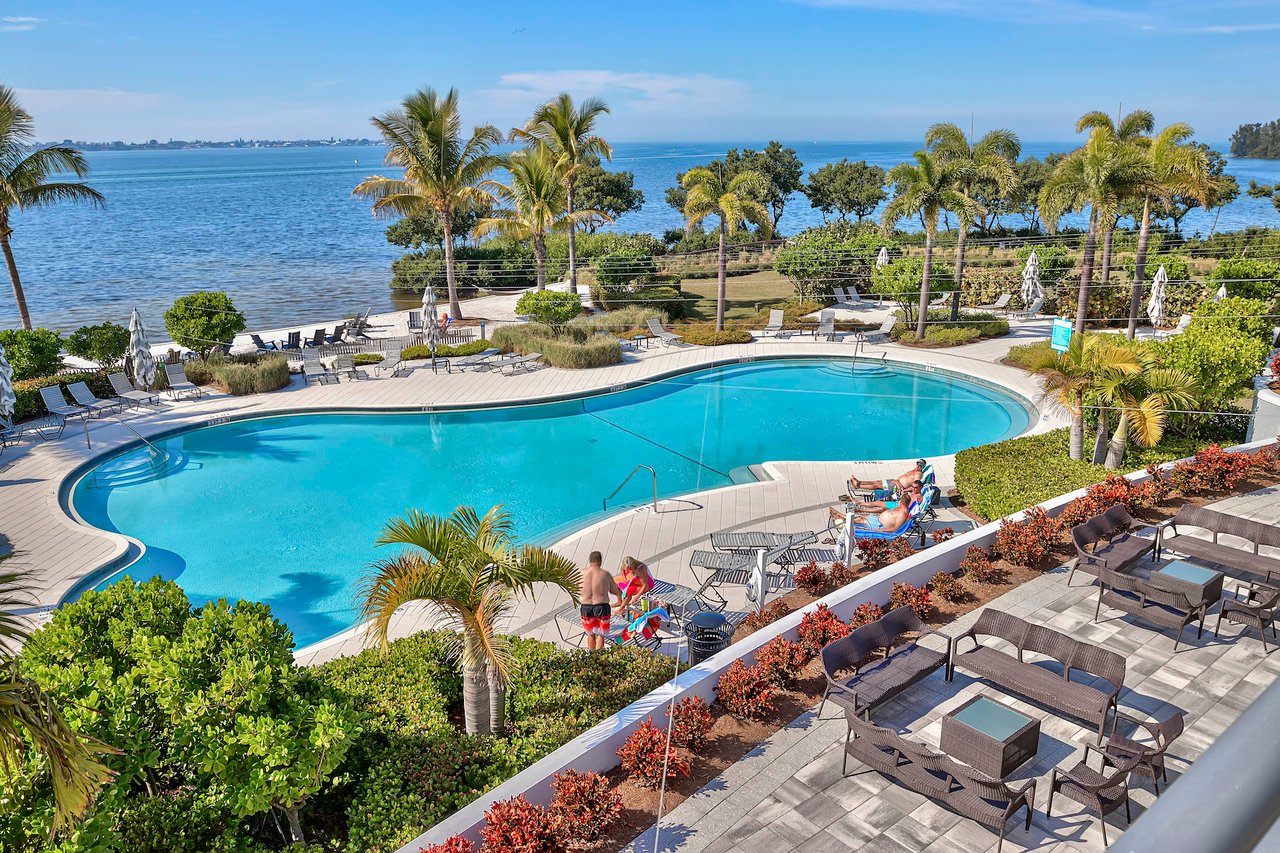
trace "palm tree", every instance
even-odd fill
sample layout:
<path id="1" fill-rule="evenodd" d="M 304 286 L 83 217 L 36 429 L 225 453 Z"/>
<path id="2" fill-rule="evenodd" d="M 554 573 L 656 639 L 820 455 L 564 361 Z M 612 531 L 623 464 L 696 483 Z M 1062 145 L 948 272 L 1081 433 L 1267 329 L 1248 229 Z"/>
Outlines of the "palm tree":
<path id="1" fill-rule="evenodd" d="M 1044 380 L 1043 399 L 1057 404 L 1070 414 L 1069 455 L 1071 459 L 1082 460 L 1084 456 L 1083 447 L 1085 400 L 1086 395 L 1097 388 L 1101 381 L 1116 374 L 1132 375 L 1134 370 L 1141 370 L 1131 350 L 1107 341 L 1104 336 L 1079 334 L 1073 334 L 1068 349 L 1061 353 L 1047 350 L 1028 366 Z"/>
<path id="2" fill-rule="evenodd" d="M 723 161 L 716 161 L 709 166 L 693 168 L 684 174 L 681 183 L 686 192 L 684 211 L 687 232 L 701 226 L 706 219 L 713 216 L 718 219 L 718 277 L 716 331 L 723 331 L 726 301 L 727 259 L 727 237 L 745 227 L 747 223 L 755 224 L 763 239 L 771 233 L 772 217 L 760 199 L 768 192 L 769 180 L 755 170 L 745 169 L 729 177 L 725 173 Z"/>
<path id="3" fill-rule="evenodd" d="M 1195 379 L 1180 369 L 1159 367 L 1154 356 L 1145 351 L 1138 351 L 1142 367 L 1137 373 L 1114 372 L 1104 378 L 1098 387 L 1099 395 L 1105 403 L 1121 410 L 1116 429 L 1109 442 L 1104 464 L 1110 468 L 1118 468 L 1122 462 L 1131 432 L 1138 444 L 1144 447 L 1152 447 L 1159 443 L 1163 436 L 1167 415 L 1169 409 L 1188 408 L 1196 402 L 1197 385 Z"/>
<path id="4" fill-rule="evenodd" d="M 537 290 L 545 289 L 546 239 L 547 233 L 570 230 L 576 223 L 600 220 L 612 223 L 612 217 L 601 211 L 591 209 L 566 212 L 566 188 L 562 179 L 557 157 L 548 147 L 540 143 L 502 159 L 502 165 L 511 177 L 507 185 L 494 180 L 485 180 L 480 186 L 511 207 L 493 211 L 490 216 L 480 219 L 471 232 L 478 238 L 491 233 L 498 233 L 531 241 L 535 258 Z"/>
<path id="5" fill-rule="evenodd" d="M 374 216 L 410 216 L 434 212 L 442 227 L 450 314 L 457 319 L 463 315 L 457 295 L 453 240 L 455 216 L 462 211 L 488 208 L 493 202 L 492 196 L 478 186 L 501 161 L 490 149 L 503 141 L 499 130 L 491 125 L 476 126 L 465 142 L 461 136 L 457 91 L 452 89 L 442 98 L 432 88 L 425 88 L 406 98 L 401 108 L 370 119 L 389 146 L 384 163 L 405 169 L 401 179 L 371 176 L 354 188 L 353 195 L 373 199 Z"/>
<path id="6" fill-rule="evenodd" d="M 1134 280 L 1129 309 L 1127 336 L 1130 340 L 1135 337 L 1141 303 L 1150 230 L 1152 202 L 1158 201 L 1167 207 L 1176 193 L 1194 197 L 1207 207 L 1213 187 L 1207 158 L 1202 150 L 1188 144 L 1194 132 L 1190 125 L 1180 122 L 1170 125 L 1152 137 L 1144 137 L 1139 140 L 1139 146 L 1146 158 L 1149 171 L 1147 185 L 1142 188 L 1143 207 L 1135 259 Z"/>
<path id="7" fill-rule="evenodd" d="M 14 91 L 0 83 L 0 246 L 9 272 L 22 329 L 32 329 L 27 302 L 10 242 L 13 229 L 10 223 L 10 209 L 22 210 L 52 205 L 61 201 L 86 201 L 98 207 L 104 206 L 104 196 L 83 183 L 49 181 L 52 176 L 68 173 L 83 179 L 89 170 L 82 153 L 74 148 L 63 146 L 34 147 L 34 121 L 18 102 Z"/>
<path id="8" fill-rule="evenodd" d="M 363 591 L 363 616 L 368 622 L 368 632 L 386 653 L 390 620 L 398 608 L 412 601 L 426 602 L 459 636 L 465 723 L 468 734 L 501 734 L 504 728 L 505 694 L 512 662 L 509 638 L 498 633 L 499 623 L 510 613 L 517 598 L 541 583 L 554 584 L 577 599 L 582 577 L 576 565 L 547 549 L 515 543 L 512 519 L 500 506 L 492 507 L 482 519 L 472 507 L 459 507 L 446 517 L 427 515 L 412 509 L 406 516 L 388 521 L 377 541 L 379 545 L 396 544 L 408 546 L 396 556 L 375 563 Z"/>
<path id="9" fill-rule="evenodd" d="M 889 171 L 886 181 L 895 187 L 895 194 L 882 214 L 882 229 L 888 233 L 898 220 L 910 216 L 918 216 L 926 234 L 919 312 L 916 334 L 918 338 L 924 338 L 928 307 L 933 247 L 937 234 L 939 217 L 945 211 L 956 212 L 963 222 L 971 222 L 981 215 L 981 206 L 954 188 L 952 171 L 940 158 L 924 150 L 914 153 L 916 164 L 902 163 L 895 166 Z"/>
<path id="10" fill-rule="evenodd" d="M 1077 123 L 1076 132 L 1080 133 L 1097 128 L 1105 128 L 1123 145 L 1139 146 L 1147 133 L 1151 133 L 1154 128 L 1154 115 L 1148 110 L 1135 110 L 1116 121 L 1103 111 L 1091 111 L 1082 116 Z M 1104 287 L 1108 284 L 1111 266 L 1112 244 L 1115 229 L 1119 218 L 1118 213 L 1113 211 L 1104 221 L 1100 222 L 1103 246 L 1099 280 Z"/>
<path id="11" fill-rule="evenodd" d="M 1067 211 L 1089 208 L 1088 224 L 1077 303 L 1075 333 L 1082 333 L 1084 329 L 1100 224 L 1114 217 L 1122 200 L 1131 196 L 1148 181 L 1145 159 L 1132 145 L 1124 144 L 1106 127 L 1096 127 L 1084 145 L 1061 160 L 1040 192 L 1040 204 L 1048 231 L 1056 232 L 1058 219 Z"/>
<path id="12" fill-rule="evenodd" d="M 981 182 L 994 185 L 1000 194 L 1008 194 L 1017 186 L 1018 180 L 1013 166 L 1020 154 L 1020 142 L 1016 134 L 1006 129 L 991 130 L 974 144 L 958 126 L 952 123 L 941 123 L 930 126 L 925 137 L 925 142 L 942 164 L 950 168 L 955 188 L 976 204 L 973 198 L 974 187 Z M 960 292 L 963 282 L 967 232 L 973 221 L 958 213 L 958 221 L 955 275 L 956 289 L 952 299 L 951 320 L 959 320 Z"/>
<path id="13" fill-rule="evenodd" d="M 556 154 L 566 190 L 567 210 L 571 216 L 575 211 L 575 185 L 579 173 L 600 158 L 611 160 L 612 149 L 608 142 L 593 132 L 598 118 L 610 112 L 606 102 L 598 98 L 588 98 L 579 105 L 575 104 L 570 94 L 562 93 L 537 109 L 523 129 L 512 129 L 509 139 L 544 143 Z M 570 293 L 577 293 L 576 227 L 569 230 L 569 247 L 568 270 Z"/>
<path id="14" fill-rule="evenodd" d="M 78 733 L 65 720 L 52 697 L 18 671 L 15 650 L 29 638 L 21 622 L 11 614 L 16 610 L 31 604 L 24 590 L 24 579 L 19 573 L 0 573 L 0 667 L 6 672 L 0 679 L 0 764 L 9 769 L 16 765 L 26 748 L 34 748 L 49 765 L 55 802 L 54 830 L 66 829 L 89 809 L 102 786 L 110 782 L 115 774 L 100 761 L 100 756 L 120 752 L 97 740 Z"/>

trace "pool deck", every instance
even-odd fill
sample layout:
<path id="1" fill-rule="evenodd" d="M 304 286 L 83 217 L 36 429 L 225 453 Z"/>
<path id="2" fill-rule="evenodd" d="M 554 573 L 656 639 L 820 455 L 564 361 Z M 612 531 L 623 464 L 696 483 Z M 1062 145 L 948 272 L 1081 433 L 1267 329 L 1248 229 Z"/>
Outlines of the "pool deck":
<path id="1" fill-rule="evenodd" d="M 509 405 L 602 391 L 708 365 L 769 356 L 852 356 L 853 342 L 828 343 L 799 336 L 721 347 L 652 347 L 628 354 L 622 364 L 576 372 L 545 367 L 510 377 L 488 372 L 433 372 L 425 362 L 403 376 L 370 379 L 304 387 L 300 376 L 281 391 L 239 398 L 215 393 L 124 414 L 127 427 L 110 418 L 88 421 L 89 449 L 80 423 L 71 423 L 60 440 L 44 441 L 30 435 L 0 458 L 0 529 L 14 551 L 12 566 L 29 574 L 36 601 L 28 613 L 38 622 L 80 581 L 124 556 L 129 544 L 123 537 L 85 526 L 68 517 L 60 502 L 64 479 L 92 459 L 137 439 L 131 429 L 144 437 L 229 418 L 330 409 L 421 411 L 428 408 Z M 660 502 L 657 514 L 650 508 L 629 510 L 560 540 L 553 547 L 583 564 L 590 549 L 602 550 L 610 567 L 628 553 L 647 561 L 661 579 L 688 584 L 687 554 L 705 543 L 711 532 L 733 529 L 818 530 L 826 526 L 826 511 L 852 470 L 863 477 L 901 474 L 901 461 L 819 462 L 769 460 L 766 469 L 774 479 L 700 493 Z M 945 350 L 912 349 L 895 344 L 865 346 L 868 357 L 928 365 L 999 385 L 1033 401 L 1041 390 L 1035 377 L 998 363 L 1010 346 L 1048 336 L 1048 320 L 1016 323 L 1010 336 Z M 511 623 L 518 632 L 558 640 L 550 614 L 569 599 L 542 593 L 520 605 Z M 299 660 L 313 662 L 356 651 L 364 645 L 357 633 L 349 632 L 300 651 Z M 392 626 L 397 636 L 426 626 L 421 608 L 405 607 Z M 1043 413 L 1028 431 L 1040 431 L 1061 425 L 1061 417 L 1052 411 Z M 940 485 L 953 483 L 952 456 L 936 459 Z M 219 500 L 253 500 L 252 496 L 226 495 Z"/>

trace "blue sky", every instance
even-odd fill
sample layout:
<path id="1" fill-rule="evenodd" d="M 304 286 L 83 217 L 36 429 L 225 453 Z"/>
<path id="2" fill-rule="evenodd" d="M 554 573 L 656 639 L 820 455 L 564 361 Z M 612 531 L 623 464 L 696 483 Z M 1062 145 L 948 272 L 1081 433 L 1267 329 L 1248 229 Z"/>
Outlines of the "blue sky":
<path id="1" fill-rule="evenodd" d="M 934 120 L 1011 127 L 1027 140 L 1070 139 L 1074 119 L 1085 110 L 1147 107 L 1161 123 L 1187 119 L 1203 139 L 1222 142 L 1240 122 L 1280 117 L 1280 5 L 1274 0 L 1101 2 L 1097 0 L 742 0 L 732 3 L 646 1 L 642 3 L 388 2 L 101 2 L 0 0 L 0 82 L 18 89 L 43 139 L 285 138 L 372 135 L 367 119 L 420 86 L 459 87 L 466 120 L 518 125 L 535 104 L 560 90 L 604 96 L 614 108 L 603 129 L 614 140 L 897 140 L 918 138 Z"/>

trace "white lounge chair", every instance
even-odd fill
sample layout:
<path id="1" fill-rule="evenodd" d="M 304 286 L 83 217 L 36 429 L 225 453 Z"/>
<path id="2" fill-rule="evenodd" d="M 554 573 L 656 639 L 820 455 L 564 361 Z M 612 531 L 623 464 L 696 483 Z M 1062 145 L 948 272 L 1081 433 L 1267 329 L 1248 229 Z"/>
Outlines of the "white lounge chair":
<path id="1" fill-rule="evenodd" d="M 946 307 L 951 298 L 951 292 L 943 292 L 936 298 L 927 304 L 929 309 L 941 309 Z"/>
<path id="2" fill-rule="evenodd" d="M 1192 318 L 1190 314 L 1184 314 L 1180 317 L 1179 322 L 1175 328 L 1171 330 L 1156 330 L 1153 335 L 1154 340 L 1166 340 L 1173 336 L 1183 333 L 1190 325 Z"/>
<path id="3" fill-rule="evenodd" d="M 1010 294 L 1004 293 L 999 296 L 995 302 L 988 304 L 976 306 L 976 310 L 989 311 L 1005 311 L 1012 298 Z"/>
<path id="4" fill-rule="evenodd" d="M 663 328 L 659 320 L 655 318 L 650 318 L 647 322 L 651 334 L 661 340 L 664 346 L 668 346 L 674 343 L 678 343 L 682 340 L 682 336 L 676 334 L 668 331 Z"/>
<path id="5" fill-rule="evenodd" d="M 781 309 L 770 309 L 769 321 L 761 332 L 762 337 L 766 336 L 772 333 L 775 337 L 787 337 L 792 333 L 784 329 L 785 317 L 785 312 Z"/>
<path id="6" fill-rule="evenodd" d="M 69 406 L 58 385 L 40 388 L 40 394 L 48 414 L 49 427 L 57 426 L 56 436 L 60 436 L 65 428 L 68 419 L 74 417 L 82 417 L 87 414 L 87 410 L 80 406 Z M 40 426 L 34 427 L 44 439 L 48 437 Z"/>
<path id="7" fill-rule="evenodd" d="M 1023 311 L 1010 312 L 1007 316 L 1011 319 L 1033 319 L 1038 316 L 1042 309 L 1044 302 L 1044 298 L 1037 298 Z"/>
<path id="8" fill-rule="evenodd" d="M 534 352 L 519 356 L 513 356 L 498 360 L 496 364 L 504 375 L 513 375 L 518 371 L 528 371 L 533 369 L 542 357 L 542 353 Z"/>
<path id="9" fill-rule="evenodd" d="M 398 347 L 394 347 L 384 351 L 384 357 L 382 362 L 377 365 L 377 369 L 382 370 L 390 370 L 392 376 L 396 376 L 405 366 L 402 357 L 402 349 Z"/>
<path id="10" fill-rule="evenodd" d="M 897 322 L 898 318 L 896 314 L 890 314 L 878 329 L 868 332 L 863 332 L 857 333 L 858 340 L 865 342 L 871 342 L 882 339 L 887 341 Z"/>
<path id="11" fill-rule="evenodd" d="M 333 362 L 333 372 L 336 377 L 347 376 L 353 380 L 358 380 L 360 376 L 356 366 L 354 356 L 350 355 L 342 355 L 335 358 Z M 304 383 L 305 381 L 305 370 L 304 372 Z"/>
<path id="12" fill-rule="evenodd" d="M 181 364 L 165 364 L 164 367 L 169 386 L 168 391 L 176 400 L 183 394 L 190 394 L 200 398 L 202 392 L 200 388 L 189 381 L 185 373 L 185 367 Z"/>
<path id="13" fill-rule="evenodd" d="M 824 336 L 830 341 L 842 340 L 849 333 L 837 330 L 835 327 L 835 315 L 833 310 L 822 310 L 820 313 L 819 323 L 814 332 L 815 339 Z"/>
<path id="14" fill-rule="evenodd" d="M 303 366 L 304 385 L 309 383 L 314 380 L 322 384 L 326 384 L 330 382 L 338 383 L 338 378 L 337 374 L 326 369 L 320 360 L 310 360 L 304 359 Z"/>
<path id="15" fill-rule="evenodd" d="M 456 359 L 452 361 L 453 366 L 457 366 L 463 372 L 469 368 L 480 370 L 490 369 L 493 366 L 491 361 L 492 357 L 499 354 L 500 350 L 496 348 L 487 348 L 475 354 Z"/>
<path id="16" fill-rule="evenodd" d="M 95 413 L 99 416 L 114 412 L 123 410 L 123 402 L 116 400 L 104 400 L 97 397 L 88 387 L 86 383 L 81 381 L 68 384 L 68 389 L 76 403 L 83 407 L 91 413 Z"/>
<path id="17" fill-rule="evenodd" d="M 118 399 L 133 405 L 140 405 L 158 403 L 160 398 L 158 393 L 154 392 L 138 390 L 131 384 L 125 374 L 119 372 L 110 374 L 108 378 Z"/>

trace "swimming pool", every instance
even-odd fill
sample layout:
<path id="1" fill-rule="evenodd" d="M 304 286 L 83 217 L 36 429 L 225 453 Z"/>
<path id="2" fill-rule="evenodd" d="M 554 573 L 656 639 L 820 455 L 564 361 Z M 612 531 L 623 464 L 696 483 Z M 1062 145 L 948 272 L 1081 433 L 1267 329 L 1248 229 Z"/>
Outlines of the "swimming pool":
<path id="1" fill-rule="evenodd" d="M 354 594 L 369 562 L 380 554 L 373 541 L 385 521 L 411 507 L 442 514 L 460 505 L 506 504 L 523 539 L 546 543 L 601 512 L 601 502 L 638 463 L 656 468 L 660 495 L 669 496 L 727 485 L 749 464 L 787 460 L 893 459 L 943 454 L 1016 435 L 1029 424 L 1026 408 L 1007 394 L 947 375 L 903 366 L 852 367 L 848 360 L 778 359 L 704 369 L 628 390 L 564 402 L 440 413 L 314 413 L 251 419 L 179 432 L 157 441 L 169 462 L 152 466 L 147 447 L 126 450 L 95 466 L 77 482 L 70 496 L 74 509 L 86 523 L 133 537 L 146 545 L 145 554 L 125 572 L 137 578 L 158 575 L 178 581 L 195 604 L 222 597 L 264 601 L 291 627 L 299 647 L 316 642 L 352 626 L 356 618 Z M 610 504 L 610 509 L 647 500 L 652 487 L 649 477 L 636 477 Z"/>

